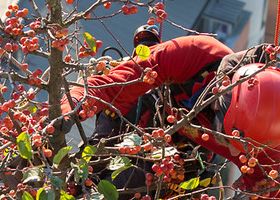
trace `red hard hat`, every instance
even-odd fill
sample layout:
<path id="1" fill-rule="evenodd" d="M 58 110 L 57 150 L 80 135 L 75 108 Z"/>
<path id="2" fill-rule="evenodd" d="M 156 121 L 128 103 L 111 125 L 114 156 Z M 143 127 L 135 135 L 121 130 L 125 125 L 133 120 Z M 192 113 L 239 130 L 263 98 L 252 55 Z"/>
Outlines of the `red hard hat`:
<path id="1" fill-rule="evenodd" d="M 231 135 L 232 131 L 236 129 L 240 131 L 242 137 L 250 138 L 262 144 L 268 145 L 269 147 L 274 148 L 280 145 L 280 70 L 274 67 L 270 67 L 256 74 L 255 76 L 233 88 L 231 102 L 224 119 L 224 129 L 227 134 Z M 232 82 L 239 80 L 241 78 L 251 74 L 264 65 L 259 63 L 249 64 L 241 68 L 234 74 Z M 232 139 L 231 143 L 240 150 L 244 152 L 244 145 Z M 255 143 L 256 147 L 261 145 Z"/>
<path id="2" fill-rule="evenodd" d="M 137 29 L 134 34 L 134 47 L 139 46 L 137 45 L 141 44 L 148 46 L 151 46 L 155 44 L 160 43 L 161 40 L 160 39 L 158 27 L 155 25 L 143 25 L 138 28 Z"/>

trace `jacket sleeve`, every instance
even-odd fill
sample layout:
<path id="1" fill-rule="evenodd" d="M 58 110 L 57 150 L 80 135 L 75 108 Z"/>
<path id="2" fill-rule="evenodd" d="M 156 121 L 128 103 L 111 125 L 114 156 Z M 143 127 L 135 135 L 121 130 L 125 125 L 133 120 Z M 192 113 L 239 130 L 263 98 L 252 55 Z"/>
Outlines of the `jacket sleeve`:
<path id="1" fill-rule="evenodd" d="M 88 77 L 87 82 L 89 86 L 99 86 L 116 83 L 123 83 L 140 78 L 144 69 L 148 67 L 153 69 L 158 73 L 158 77 L 153 85 L 151 85 L 141 82 L 134 84 L 108 87 L 101 89 L 96 89 L 90 88 L 88 91 L 89 95 L 97 97 L 117 107 L 125 116 L 139 97 L 149 90 L 165 83 L 181 83 L 191 78 L 202 68 L 206 65 L 220 59 L 233 51 L 214 38 L 207 36 L 186 36 L 173 39 L 155 46 L 151 47 L 151 55 L 147 60 L 143 61 L 136 56 L 133 61 L 125 62 L 111 70 L 107 76 L 100 75 Z M 83 98 L 84 92 L 84 88 L 80 87 L 73 87 L 71 90 L 71 96 L 79 101 Z M 65 96 L 62 100 L 62 112 L 65 113 L 69 112 L 69 104 Z M 98 112 L 105 108 L 105 105 L 95 100 L 91 100 L 92 104 L 98 107 L 97 113 Z"/>

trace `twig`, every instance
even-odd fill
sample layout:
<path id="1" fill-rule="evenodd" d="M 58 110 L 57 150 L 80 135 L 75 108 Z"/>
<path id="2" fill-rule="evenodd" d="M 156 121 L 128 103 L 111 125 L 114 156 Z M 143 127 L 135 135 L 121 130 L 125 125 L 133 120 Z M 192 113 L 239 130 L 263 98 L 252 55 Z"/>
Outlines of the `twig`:
<path id="1" fill-rule="evenodd" d="M 79 120 L 77 115 L 74 115 L 74 119 L 78 129 L 81 137 L 83 141 L 84 144 L 86 145 L 88 143 L 86 135 L 81 124 L 80 120 Z M 70 92 L 67 81 L 66 80 L 64 76 L 63 80 L 65 91 L 65 93 L 67 97 L 69 103 L 71 107 L 72 110 L 73 108 L 74 110 L 75 106 L 70 95 Z"/>
<path id="2" fill-rule="evenodd" d="M 165 21 L 174 26 L 178 28 L 183 30 L 184 31 L 192 33 L 198 35 L 203 35 L 217 37 L 217 34 L 211 33 L 203 33 L 190 29 L 189 29 L 177 24 L 169 19 L 165 19 Z"/>

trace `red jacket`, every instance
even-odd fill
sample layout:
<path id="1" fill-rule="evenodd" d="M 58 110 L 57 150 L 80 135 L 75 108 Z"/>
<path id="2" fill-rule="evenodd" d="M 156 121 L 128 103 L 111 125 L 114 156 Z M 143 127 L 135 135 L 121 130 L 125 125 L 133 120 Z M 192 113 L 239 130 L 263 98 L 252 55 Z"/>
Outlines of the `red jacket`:
<path id="1" fill-rule="evenodd" d="M 214 38 L 206 36 L 186 36 L 173 39 L 155 46 L 151 47 L 151 56 L 145 61 L 135 58 L 139 66 L 138 66 L 132 61 L 126 62 L 116 67 L 110 71 L 109 75 L 103 76 L 95 75 L 88 77 L 88 86 L 98 86 L 118 82 L 123 82 L 139 78 L 145 68 L 149 67 L 158 72 L 158 77 L 154 85 L 150 85 L 145 83 L 139 83 L 127 86 L 116 86 L 98 90 L 92 89 L 89 90 L 89 94 L 100 98 L 108 102 L 110 102 L 119 109 L 123 115 L 127 114 L 139 96 L 140 96 L 152 88 L 159 86 L 164 82 L 175 83 L 182 83 L 188 80 L 206 65 L 213 62 L 221 59 L 226 55 L 233 52 L 232 50 Z M 83 97 L 84 89 L 80 87 L 73 87 L 71 90 L 71 96 L 79 100 Z M 70 111 L 65 97 L 64 96 L 62 108 L 63 113 Z M 105 106 L 96 101 L 95 104 L 100 112 Z"/>
<path id="2" fill-rule="evenodd" d="M 136 102 L 138 97 L 142 95 L 152 88 L 162 85 L 164 83 L 183 83 L 191 78 L 204 67 L 208 64 L 221 59 L 228 54 L 233 53 L 231 49 L 212 37 L 206 36 L 187 36 L 176 38 L 171 40 L 151 47 L 151 55 L 147 60 L 143 61 L 136 57 L 137 66 L 133 61 L 125 62 L 111 70 L 107 76 L 103 76 L 95 75 L 88 77 L 88 86 L 98 86 L 112 83 L 129 81 L 139 78 L 144 69 L 148 67 L 158 72 L 158 76 L 154 85 L 150 85 L 143 82 L 126 86 L 115 86 L 102 89 L 90 89 L 89 94 L 100 98 L 111 103 L 121 111 L 125 116 Z M 212 137 L 206 142 L 203 141 L 199 135 L 193 135 L 187 134 L 188 137 L 208 149 L 228 159 L 233 162 L 238 166 L 242 166 L 238 158 L 238 153 L 229 150 L 233 148 L 229 143 L 220 141 Z M 80 87 L 73 87 L 71 90 L 71 96 L 79 100 L 83 97 L 84 92 L 84 88 Z M 250 187 L 254 185 L 255 179 L 259 179 L 258 175 L 254 174 L 245 180 L 247 186 Z M 65 97 L 64 96 L 62 103 L 62 112 L 66 113 L 70 111 L 70 107 Z M 104 109 L 104 105 L 97 101 L 91 101 L 98 108 L 98 112 Z"/>

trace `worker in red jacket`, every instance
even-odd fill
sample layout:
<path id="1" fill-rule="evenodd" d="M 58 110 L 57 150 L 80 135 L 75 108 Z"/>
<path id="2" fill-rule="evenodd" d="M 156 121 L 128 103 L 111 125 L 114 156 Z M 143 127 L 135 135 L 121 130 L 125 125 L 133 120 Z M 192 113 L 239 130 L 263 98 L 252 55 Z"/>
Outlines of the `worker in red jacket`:
<path id="1" fill-rule="evenodd" d="M 142 60 L 136 56 L 133 60 L 127 61 L 112 69 L 108 75 L 93 75 L 87 78 L 88 86 L 99 86 L 116 83 L 122 83 L 140 78 L 144 70 L 149 68 L 158 73 L 153 83 L 140 82 L 134 84 L 120 85 L 98 89 L 89 88 L 88 93 L 89 97 L 86 102 L 90 108 L 97 108 L 96 114 L 109 108 L 93 96 L 110 103 L 121 111 L 125 117 L 137 102 L 138 98 L 151 89 L 167 84 L 171 86 L 177 85 L 186 85 L 191 91 L 180 92 L 174 87 L 174 95 L 171 88 L 171 93 L 178 105 L 191 109 L 200 92 L 217 74 L 221 75 L 231 71 L 236 72 L 229 76 L 233 82 L 253 73 L 261 68 L 263 64 L 244 65 L 250 63 L 266 63 L 267 54 L 264 50 L 265 44 L 253 49 L 233 54 L 232 50 L 211 36 L 197 36 L 188 36 L 176 38 L 150 47 L 151 53 L 147 60 Z M 242 183 L 239 187 L 253 191 L 273 185 L 272 176 L 267 176 L 274 169 L 278 170 L 279 154 L 275 149 L 279 149 L 278 145 L 280 138 L 277 133 L 280 126 L 280 121 L 277 115 L 280 108 L 278 102 L 279 97 L 278 93 L 280 76 L 278 69 L 270 67 L 256 75 L 248 81 L 243 83 L 224 95 L 205 109 L 197 118 L 201 125 L 220 131 L 224 130 L 230 136 L 235 129 L 243 137 L 252 139 L 248 141 L 259 148 L 249 148 L 250 152 L 244 146 L 240 146 L 240 142 L 236 142 L 220 135 L 209 134 L 209 140 L 203 140 L 199 131 L 191 134 L 184 132 L 182 134 L 211 151 L 226 158 L 234 163 L 243 170 Z M 75 104 L 84 97 L 84 88 L 78 87 L 73 87 L 70 93 Z M 65 96 L 61 106 L 63 114 L 70 112 L 71 108 Z M 263 149 L 259 143 L 267 145 Z M 243 60 L 240 66 L 239 60 Z M 238 69 L 241 65 L 245 66 Z"/>

